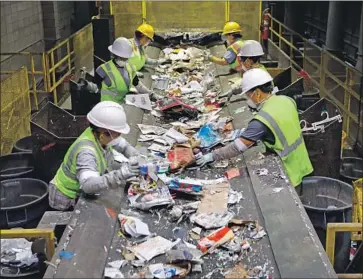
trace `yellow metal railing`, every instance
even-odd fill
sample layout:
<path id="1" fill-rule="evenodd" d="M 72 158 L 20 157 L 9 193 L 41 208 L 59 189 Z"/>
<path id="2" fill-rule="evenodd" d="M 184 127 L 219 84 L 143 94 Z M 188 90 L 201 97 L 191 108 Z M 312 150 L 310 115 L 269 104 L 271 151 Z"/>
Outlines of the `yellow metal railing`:
<path id="1" fill-rule="evenodd" d="M 59 86 L 73 73 L 75 69 L 79 69 L 84 66 L 89 69 L 93 69 L 93 44 L 92 23 L 90 23 L 66 39 L 60 42 L 47 51 L 41 52 L 37 52 L 0 53 L 1 55 L 18 56 L 23 56 L 29 59 L 29 79 L 31 82 L 31 91 L 33 95 L 35 109 L 38 109 L 38 93 L 51 93 L 53 96 L 53 101 L 56 105 L 63 96 L 60 91 L 67 91 L 65 90 L 59 90 Z M 16 71 L 3 70 L 2 68 L 1 74 L 10 74 Z M 40 77 L 42 81 L 42 87 L 37 86 L 37 81 Z M 36 63 L 39 67 L 34 67 Z"/>
<path id="2" fill-rule="evenodd" d="M 0 154 L 3 155 L 11 152 L 13 146 L 16 141 L 23 137 L 30 135 L 30 116 L 31 112 L 29 88 L 28 75 L 27 67 L 22 67 L 21 69 L 8 75 L 5 79 L 1 81 L 1 130 L 0 128 L 1 136 L 1 145 Z"/>
<path id="3" fill-rule="evenodd" d="M 330 98 L 339 108 L 343 115 L 343 129 L 348 136 L 349 140 L 353 142 L 358 141 L 362 146 L 362 140 L 360 135 L 363 129 L 363 121 L 358 119 L 360 98 L 360 92 L 362 89 L 363 77 L 363 73 L 361 73 L 353 67 L 345 63 L 326 50 L 321 48 L 300 35 L 279 21 L 271 17 L 270 38 L 270 42 L 275 48 L 279 49 L 285 58 L 289 60 L 290 66 L 294 66 L 298 70 L 302 69 L 308 73 L 311 78 L 312 83 L 320 90 L 320 96 Z M 296 46 L 296 40 L 303 44 L 300 48 Z M 359 131 L 358 124 L 360 127 L 360 134 Z"/>
<path id="4" fill-rule="evenodd" d="M 46 253 L 48 261 L 52 261 L 51 260 L 55 252 L 55 242 L 54 233 L 53 229 L 45 228 L 43 229 L 18 229 L 4 230 L 0 230 L 0 238 L 2 239 L 17 238 L 44 238 L 46 243 Z"/>
<path id="5" fill-rule="evenodd" d="M 326 245 L 326 252 L 329 259 L 332 265 L 334 265 L 335 255 L 335 245 L 336 233 L 339 232 L 362 232 L 362 223 L 329 223 L 327 224 Z M 338 274 L 338 278 L 361 278 L 362 274 Z M 359 239 L 362 240 L 362 238 Z"/>
<path id="6" fill-rule="evenodd" d="M 353 211 L 352 222 L 355 223 L 360 223 L 362 228 L 363 224 L 363 178 L 361 178 L 353 182 L 353 188 L 354 193 L 353 194 Z M 352 232 L 351 238 L 355 241 L 362 240 L 362 233 L 356 232 Z"/>

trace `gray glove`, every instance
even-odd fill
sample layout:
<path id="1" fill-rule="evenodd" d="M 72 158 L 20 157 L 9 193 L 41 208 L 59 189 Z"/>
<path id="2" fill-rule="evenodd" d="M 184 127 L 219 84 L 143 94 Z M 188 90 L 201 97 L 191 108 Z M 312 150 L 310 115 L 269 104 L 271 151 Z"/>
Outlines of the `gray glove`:
<path id="1" fill-rule="evenodd" d="M 99 90 L 97 84 L 96 84 L 92 82 L 86 81 L 86 88 L 90 93 L 94 93 L 94 94 L 98 93 Z"/>
<path id="2" fill-rule="evenodd" d="M 196 160 L 196 164 L 201 167 L 214 161 L 213 155 L 212 153 L 208 153 L 204 155 L 197 159 Z"/>
<path id="3" fill-rule="evenodd" d="M 168 60 L 164 58 L 159 59 L 157 60 L 157 64 L 160 65 L 166 64 Z"/>
<path id="4" fill-rule="evenodd" d="M 122 178 L 128 179 L 135 176 L 138 176 L 140 172 L 139 164 L 138 161 L 132 158 L 131 158 L 128 163 L 123 163 L 120 169 L 121 175 L 124 177 Z"/>
<path id="5" fill-rule="evenodd" d="M 233 91 L 231 88 L 230 90 L 226 92 L 227 96 L 227 101 L 229 102 L 232 97 L 234 94 L 233 95 Z"/>
<path id="6" fill-rule="evenodd" d="M 137 77 L 142 78 L 144 77 L 144 74 L 141 72 L 137 71 L 136 73 Z"/>
<path id="7" fill-rule="evenodd" d="M 210 62 L 212 57 L 213 56 L 209 54 L 205 54 L 204 57 L 204 62 Z"/>

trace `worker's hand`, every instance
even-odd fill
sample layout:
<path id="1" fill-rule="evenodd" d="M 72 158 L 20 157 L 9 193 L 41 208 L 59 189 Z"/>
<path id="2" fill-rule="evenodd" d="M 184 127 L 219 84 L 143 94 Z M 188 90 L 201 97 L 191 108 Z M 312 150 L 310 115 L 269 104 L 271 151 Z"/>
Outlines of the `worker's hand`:
<path id="1" fill-rule="evenodd" d="M 201 167 L 205 165 L 214 161 L 213 156 L 213 154 L 212 153 L 208 153 L 204 155 L 203 155 L 199 158 L 196 159 L 196 164 Z"/>
<path id="2" fill-rule="evenodd" d="M 86 88 L 89 92 L 94 94 L 98 93 L 99 90 L 97 84 L 96 84 L 92 82 L 86 81 L 87 83 Z"/>
<path id="3" fill-rule="evenodd" d="M 136 73 L 137 77 L 142 78 L 144 77 L 144 74 L 141 72 L 137 71 Z"/>
<path id="4" fill-rule="evenodd" d="M 227 96 L 227 101 L 230 102 L 230 98 L 231 99 L 233 95 L 233 91 L 231 88 L 230 90 L 226 92 Z"/>
<path id="5" fill-rule="evenodd" d="M 135 160 L 129 160 L 129 162 L 127 163 L 123 163 L 121 166 L 120 170 L 124 179 L 127 179 L 139 175 L 140 171 L 139 163 Z"/>
<path id="6" fill-rule="evenodd" d="M 212 57 L 214 57 L 210 54 L 205 54 L 204 57 L 204 62 L 210 62 Z"/>
<path id="7" fill-rule="evenodd" d="M 158 58 L 157 64 L 159 65 L 163 65 L 167 63 L 169 61 L 167 59 L 163 58 L 159 59 Z"/>

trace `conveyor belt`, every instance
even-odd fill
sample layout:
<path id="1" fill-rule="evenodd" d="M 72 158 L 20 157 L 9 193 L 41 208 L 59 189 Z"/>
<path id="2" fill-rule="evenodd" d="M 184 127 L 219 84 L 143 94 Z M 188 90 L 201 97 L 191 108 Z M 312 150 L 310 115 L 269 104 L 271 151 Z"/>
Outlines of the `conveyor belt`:
<path id="1" fill-rule="evenodd" d="M 261 149 L 257 147 L 246 152 L 235 165 L 242 170 L 240 178 L 231 179 L 231 185 L 234 190 L 242 191 L 244 198 L 239 204 L 231 207 L 238 218 L 256 220 L 264 227 L 268 234 L 261 240 L 251 245 L 253 249 L 242 262 L 249 267 L 262 266 L 266 263 L 275 278 L 281 277 L 286 278 L 296 277 L 313 278 L 336 278 L 334 271 L 298 198 L 293 188 L 283 180 L 274 181 L 267 177 L 257 177 L 254 172 L 257 168 L 267 167 L 270 172 L 280 171 L 281 164 L 275 156 L 268 156 L 262 161 L 256 160 L 256 153 Z M 56 270 L 52 267 L 48 268 L 45 278 L 100 278 L 107 263 L 112 261 L 121 259 L 120 250 L 126 241 L 117 235 L 119 228 L 118 221 L 107 212 L 106 208 L 110 208 L 117 212 L 122 208 L 128 208 L 126 196 L 120 191 L 109 191 L 94 201 L 80 199 L 70 225 L 74 227 L 73 231 L 67 228 L 59 246 L 77 254 L 70 260 L 63 260 Z M 177 225 L 166 220 L 167 210 L 160 211 L 161 217 L 160 222 L 158 214 L 142 213 L 144 222 L 148 223 L 150 231 L 170 239 L 172 238 L 172 229 L 177 226 L 189 229 L 193 226 L 185 221 Z M 225 271 L 236 264 L 229 260 L 220 260 L 217 253 L 204 257 L 203 274 L 194 273 L 190 277 L 198 278 L 216 270 L 211 278 L 222 277 L 218 269 Z M 141 119 L 143 124 L 156 124 L 153 116 L 133 107 L 129 107 L 127 113 L 128 118 L 132 131 L 126 139 L 135 145 L 139 132 L 137 126 Z M 235 116 L 233 123 L 236 129 L 245 127 L 251 117 L 250 113 L 246 108 L 245 112 L 233 115 L 234 109 L 247 105 L 243 102 L 236 102 L 223 110 L 221 114 Z M 190 172 L 189 176 L 205 179 L 212 179 L 219 175 L 223 174 L 224 170 L 217 169 L 203 169 L 202 171 Z M 224 76 L 219 79 L 223 91 L 227 91 L 228 87 L 228 79 L 234 76 Z M 224 46 L 217 46 L 210 49 L 214 54 L 222 55 L 224 51 Z M 158 256 L 149 263 L 165 262 L 165 256 Z M 272 194 L 273 187 L 284 187 L 283 191 L 278 194 Z M 128 277 L 129 266 L 125 266 L 122 270 L 124 276 Z M 154 57 L 159 53 L 154 49 L 148 54 Z M 225 67 L 217 66 L 217 72 L 225 71 Z M 150 77 L 145 73 L 145 84 Z M 131 268 L 134 273 L 142 269 Z M 56 261 L 58 255 L 54 255 L 52 262 Z"/>

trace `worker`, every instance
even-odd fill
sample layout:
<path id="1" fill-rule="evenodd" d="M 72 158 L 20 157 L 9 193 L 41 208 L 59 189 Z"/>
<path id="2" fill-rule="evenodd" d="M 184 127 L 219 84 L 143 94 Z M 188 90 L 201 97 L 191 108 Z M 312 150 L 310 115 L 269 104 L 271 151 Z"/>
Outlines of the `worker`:
<path id="1" fill-rule="evenodd" d="M 119 37 L 114 42 L 108 49 L 112 53 L 113 57 L 111 60 L 103 64 L 96 69 L 97 74 L 95 77 L 96 84 L 87 81 L 87 88 L 90 92 L 97 93 L 100 89 L 101 97 L 101 101 L 113 101 L 121 104 L 125 102 L 125 96 L 129 92 L 132 85 L 136 88 L 137 92 L 141 94 L 149 94 L 151 99 L 156 98 L 152 91 L 143 84 L 136 75 L 136 68 L 127 61 L 132 55 L 133 52 L 131 43 L 127 38 Z"/>
<path id="2" fill-rule="evenodd" d="M 126 116 L 122 106 L 112 101 L 105 101 L 97 104 L 92 109 L 87 115 L 89 126 L 70 147 L 67 152 L 62 163 L 55 176 L 49 184 L 49 203 L 52 208 L 63 211 L 67 210 L 74 207 L 76 199 L 82 191 L 87 194 L 94 194 L 112 188 L 116 188 L 122 185 L 129 178 L 139 175 L 139 166 L 137 158 L 139 152 L 124 139 L 120 135 L 129 133 L 130 128 L 126 120 Z M 114 149 L 129 159 L 129 162 L 119 165 L 119 169 L 113 170 L 107 165 L 107 157 L 113 151 L 110 149 Z"/>
<path id="3" fill-rule="evenodd" d="M 226 39 L 228 47 L 226 52 L 222 58 L 217 57 L 212 55 L 208 55 L 204 58 L 211 62 L 215 63 L 219 65 L 229 65 L 231 69 L 238 71 L 240 67 L 240 63 L 237 57 L 241 47 L 244 45 L 244 41 L 242 40 L 242 36 L 241 32 L 242 32 L 240 25 L 236 22 L 229 22 L 225 24 L 223 29 L 222 36 L 223 39 Z"/>
<path id="4" fill-rule="evenodd" d="M 301 182 L 304 176 L 310 174 L 313 170 L 303 138 L 298 115 L 296 104 L 290 97 L 271 94 L 272 88 L 272 78 L 270 74 L 262 69 L 256 68 L 248 71 L 243 75 L 242 82 L 242 94 L 246 94 L 247 98 L 247 104 L 257 112 L 246 128 L 233 143 L 204 155 L 197 159 L 197 164 L 201 166 L 214 161 L 229 159 L 238 155 L 254 145 L 260 140 L 269 148 L 275 151 L 280 157 L 284 166 L 287 175 L 293 186 L 298 186 Z"/>
<path id="5" fill-rule="evenodd" d="M 155 66 L 164 64 L 168 60 L 164 59 L 151 59 L 146 55 L 144 50 L 154 38 L 154 29 L 150 24 L 143 23 L 136 29 L 135 34 L 133 39 L 130 39 L 132 45 L 133 53 L 129 59 L 129 63 L 135 66 L 137 71 L 143 68 L 145 64 Z M 138 76 L 142 76 L 141 72 L 137 72 Z"/>
<path id="6" fill-rule="evenodd" d="M 246 40 L 244 45 L 242 46 L 238 55 L 238 59 L 240 60 L 240 65 L 238 69 L 242 74 L 248 70 L 255 68 L 259 68 L 265 70 L 263 71 L 267 71 L 267 70 L 263 65 L 259 63 L 261 58 L 264 54 L 263 49 L 261 45 L 258 41 L 252 40 Z M 241 86 L 237 86 L 228 91 L 225 95 L 229 96 L 228 97 L 228 101 L 230 100 L 233 95 L 239 94 L 243 91 Z"/>

